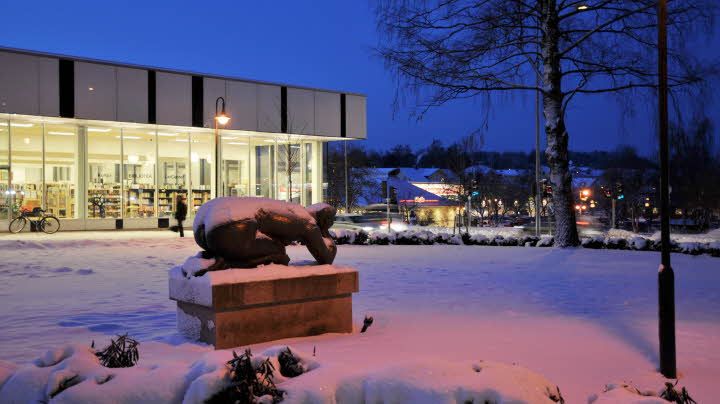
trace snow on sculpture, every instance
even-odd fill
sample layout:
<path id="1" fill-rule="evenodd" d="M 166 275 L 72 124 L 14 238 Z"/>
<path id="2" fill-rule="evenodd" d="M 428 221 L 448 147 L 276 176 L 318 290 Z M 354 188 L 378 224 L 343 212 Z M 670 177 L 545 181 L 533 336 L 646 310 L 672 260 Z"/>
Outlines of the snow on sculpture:
<path id="1" fill-rule="evenodd" d="M 264 198 L 246 197 L 220 197 L 207 202 L 200 207 L 194 219 L 193 228 L 195 241 L 204 250 L 202 258 L 215 258 L 215 263 L 204 271 L 194 274 L 198 276 L 207 271 L 229 268 L 250 268 L 271 263 L 287 265 L 290 260 L 284 247 L 294 242 L 299 242 L 305 245 L 319 264 L 332 264 L 337 251 L 336 246 L 328 231 L 335 219 L 336 209 L 327 204 L 319 203 L 305 208 L 297 204 Z"/>

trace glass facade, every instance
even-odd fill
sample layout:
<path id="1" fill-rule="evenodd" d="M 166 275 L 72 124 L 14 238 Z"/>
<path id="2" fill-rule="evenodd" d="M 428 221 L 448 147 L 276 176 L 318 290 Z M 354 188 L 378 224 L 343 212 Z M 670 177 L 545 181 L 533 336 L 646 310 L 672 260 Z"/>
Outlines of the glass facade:
<path id="1" fill-rule="evenodd" d="M 192 216 L 203 203 L 217 196 L 256 196 L 291 201 L 305 205 L 320 202 L 322 195 L 322 140 L 313 137 L 228 130 L 221 130 L 216 134 L 212 129 L 148 125 L 0 114 L 0 221 L 12 218 L 21 209 L 43 208 L 62 219 L 135 219 L 172 217 L 179 194 L 187 197 L 188 215 Z"/>
<path id="2" fill-rule="evenodd" d="M 104 218 L 122 218 L 122 178 L 121 167 L 122 145 L 122 129 L 94 126 L 83 127 L 87 142 L 87 199 L 87 218 L 97 219 Z"/>
<path id="3" fill-rule="evenodd" d="M 78 156 L 79 148 L 77 126 L 56 124 L 45 124 L 44 182 L 45 208 L 59 218 L 77 218 L 79 213 L 79 196 L 77 192 L 78 174 Z"/>
<path id="4" fill-rule="evenodd" d="M 10 160 L 10 177 L 13 188 L 11 192 L 14 197 L 14 202 L 11 207 L 12 211 L 17 212 L 21 207 L 30 210 L 37 207 L 42 207 L 43 197 L 43 154 L 44 142 L 42 125 L 20 120 L 12 120 L 10 124 L 10 143 L 11 147 Z"/>

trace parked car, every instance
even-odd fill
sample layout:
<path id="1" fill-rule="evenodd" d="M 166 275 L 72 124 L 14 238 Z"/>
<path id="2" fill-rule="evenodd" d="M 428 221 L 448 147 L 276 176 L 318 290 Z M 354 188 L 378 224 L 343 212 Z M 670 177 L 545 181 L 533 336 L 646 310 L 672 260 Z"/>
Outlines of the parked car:
<path id="1" fill-rule="evenodd" d="M 346 229 L 370 231 L 379 230 L 387 230 L 387 213 L 372 212 L 371 213 L 361 214 L 343 214 L 337 215 L 332 229 Z M 391 229 L 395 231 L 399 231 L 407 229 L 407 224 L 403 222 L 403 219 L 401 215 L 397 213 L 390 213 L 391 225 Z"/>

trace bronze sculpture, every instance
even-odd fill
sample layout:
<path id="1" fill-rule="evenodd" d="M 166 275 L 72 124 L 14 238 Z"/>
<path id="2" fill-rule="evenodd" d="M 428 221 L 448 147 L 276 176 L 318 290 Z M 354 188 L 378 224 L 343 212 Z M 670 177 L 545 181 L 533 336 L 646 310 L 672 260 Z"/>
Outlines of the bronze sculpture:
<path id="1" fill-rule="evenodd" d="M 207 202 L 201 206 L 196 215 L 193 226 L 194 237 L 196 242 L 204 251 L 202 255 L 206 258 L 215 258 L 215 264 L 195 276 L 208 271 L 229 268 L 249 268 L 271 263 L 288 265 L 290 260 L 284 247 L 294 242 L 304 244 L 319 264 L 332 264 L 338 250 L 328 231 L 335 220 L 336 209 L 322 202 L 305 208 L 297 204 L 264 198 L 246 197 L 221 197 Z"/>

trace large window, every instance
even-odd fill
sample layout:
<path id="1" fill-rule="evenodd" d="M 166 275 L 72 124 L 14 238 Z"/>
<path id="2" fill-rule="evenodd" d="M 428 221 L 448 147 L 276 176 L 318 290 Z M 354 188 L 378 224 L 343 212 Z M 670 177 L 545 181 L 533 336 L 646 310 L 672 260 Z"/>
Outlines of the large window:
<path id="1" fill-rule="evenodd" d="M 43 131 L 42 124 L 13 120 L 10 125 L 11 141 L 11 171 L 12 187 L 10 191 L 11 201 L 11 209 L 15 212 L 22 208 L 30 210 L 43 207 Z"/>
<path id="2" fill-rule="evenodd" d="M 45 165 L 44 169 L 45 187 L 45 204 L 48 211 L 60 218 L 76 218 L 78 214 L 79 198 L 77 193 L 78 173 L 78 161 L 77 157 L 78 145 L 77 127 L 72 125 L 45 124 Z"/>
<path id="3" fill-rule="evenodd" d="M 187 196 L 190 169 L 189 156 L 190 151 L 189 144 L 189 133 L 180 131 L 164 130 L 160 130 L 157 133 L 159 161 L 158 162 L 159 167 L 158 190 L 158 215 L 161 217 L 169 217 L 173 215 L 176 209 L 178 196 Z"/>
<path id="4" fill-rule="evenodd" d="M 230 135 L 222 135 L 222 150 L 221 154 L 222 158 L 222 182 L 223 196 L 249 196 L 249 156 L 249 138 L 244 136 Z"/>
<path id="5" fill-rule="evenodd" d="M 82 218 L 97 219 L 173 217 L 179 195 L 187 198 L 188 213 L 191 217 L 201 205 L 217 195 L 266 197 L 307 205 L 322 199 L 322 143 L 293 135 L 278 135 L 238 131 L 221 131 L 219 159 L 216 153 L 215 134 L 209 129 L 111 123 L 55 118 L 28 117 L 3 115 L 0 124 L 0 220 L 6 220 L 21 209 L 43 208 L 62 219 Z"/>
<path id="6" fill-rule="evenodd" d="M 11 211 L 12 198 L 9 185 L 10 185 L 9 154 L 9 134 L 10 128 L 8 119 L 3 118 L 0 122 L 0 220 L 5 220 L 9 219 Z"/>
<path id="7" fill-rule="evenodd" d="M 214 135 L 209 133 L 192 132 L 190 138 L 191 195 L 188 201 L 188 206 L 189 214 L 194 214 L 203 203 L 211 199 L 212 195 L 211 193 L 214 188 L 215 174 L 214 153 L 215 155 Z"/>
<path id="8" fill-rule="evenodd" d="M 157 150 L 155 131 L 150 131 L 138 129 L 122 129 L 123 151 L 124 218 L 142 218 L 155 216 L 155 169 Z"/>
<path id="9" fill-rule="evenodd" d="M 313 143 L 303 143 L 304 153 L 304 161 L 303 168 L 304 166 L 303 179 L 303 203 L 307 206 L 312 204 L 313 198 Z"/>
<path id="10" fill-rule="evenodd" d="M 278 162 L 277 166 L 278 184 L 278 199 L 284 200 L 296 203 L 301 203 L 301 189 L 302 181 L 301 177 L 302 161 L 302 151 L 301 144 L 289 140 L 284 142 L 278 142 Z"/>
<path id="11" fill-rule="evenodd" d="M 114 128 L 89 126 L 86 128 L 87 138 L 88 169 L 87 174 L 87 218 L 120 218 L 122 213 L 121 176 L 121 130 Z"/>
<path id="12" fill-rule="evenodd" d="M 253 138 L 254 177 L 254 190 L 252 195 L 258 197 L 274 198 L 276 193 L 275 172 L 276 172 L 275 165 L 275 141 L 270 139 Z"/>

